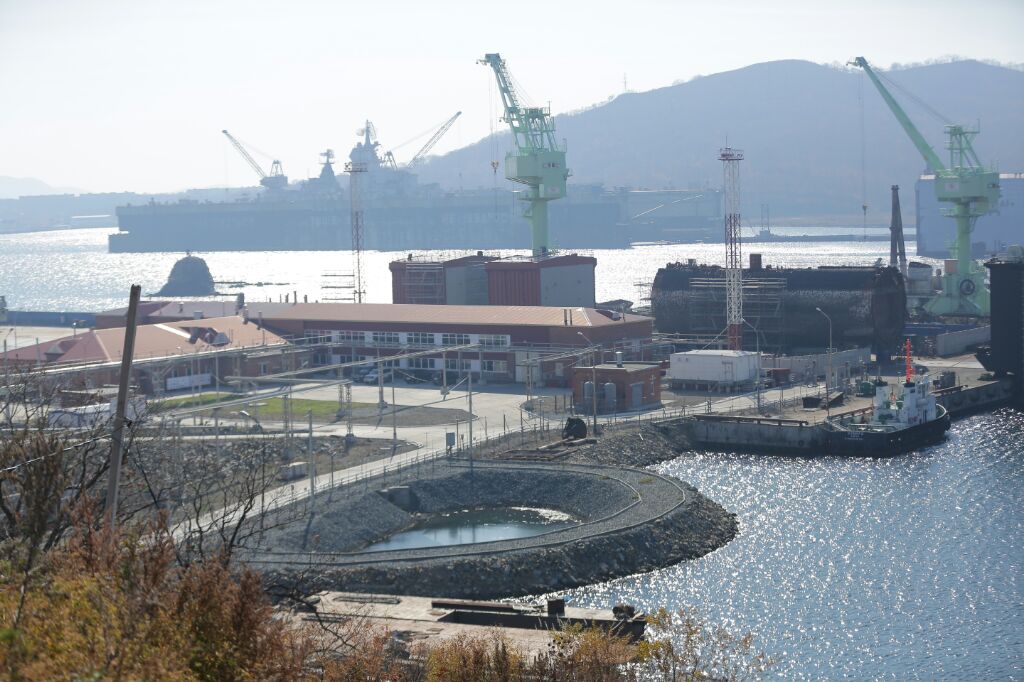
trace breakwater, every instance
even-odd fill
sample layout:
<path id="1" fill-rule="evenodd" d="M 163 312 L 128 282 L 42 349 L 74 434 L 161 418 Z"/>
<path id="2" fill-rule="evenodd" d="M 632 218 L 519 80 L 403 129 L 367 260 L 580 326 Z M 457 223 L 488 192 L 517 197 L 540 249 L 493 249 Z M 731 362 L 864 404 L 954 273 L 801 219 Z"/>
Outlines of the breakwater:
<path id="1" fill-rule="evenodd" d="M 456 461 L 432 474 L 398 488 L 376 489 L 372 484 L 359 496 L 340 488 L 331 503 L 323 502 L 305 529 L 286 527 L 275 530 L 263 549 L 249 555 L 250 564 L 264 572 L 269 584 L 289 586 L 307 592 L 331 590 L 468 598 L 492 598 L 566 589 L 660 568 L 710 553 L 736 536 L 737 524 L 733 515 L 682 481 L 639 469 L 575 464 L 553 465 L 538 463 L 476 463 L 471 472 L 468 463 Z M 564 511 L 583 521 L 577 525 L 531 537 L 476 544 L 378 552 L 359 552 L 359 548 L 412 525 L 415 519 L 468 507 L 538 506 Z"/>

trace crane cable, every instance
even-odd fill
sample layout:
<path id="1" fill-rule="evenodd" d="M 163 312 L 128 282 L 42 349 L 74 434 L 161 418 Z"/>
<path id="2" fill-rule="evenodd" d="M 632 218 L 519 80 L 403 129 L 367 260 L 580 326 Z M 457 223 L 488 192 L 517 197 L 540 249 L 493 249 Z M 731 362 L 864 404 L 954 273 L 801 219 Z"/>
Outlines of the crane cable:
<path id="1" fill-rule="evenodd" d="M 492 176 L 494 207 L 494 217 L 496 222 L 499 217 L 499 202 L 497 180 L 497 173 L 499 162 L 497 158 L 498 154 L 498 144 L 495 132 L 495 121 L 496 117 L 495 106 L 495 96 L 494 91 L 495 83 L 493 78 L 488 77 L 488 114 L 490 135 L 489 135 Z"/>
<path id="2" fill-rule="evenodd" d="M 863 92 L 864 82 L 866 77 L 862 69 L 860 78 L 858 82 L 858 97 L 860 125 L 861 168 L 862 202 L 862 237 L 865 242 L 867 239 L 866 213 L 868 208 L 866 192 L 866 144 L 865 121 L 865 112 Z"/>

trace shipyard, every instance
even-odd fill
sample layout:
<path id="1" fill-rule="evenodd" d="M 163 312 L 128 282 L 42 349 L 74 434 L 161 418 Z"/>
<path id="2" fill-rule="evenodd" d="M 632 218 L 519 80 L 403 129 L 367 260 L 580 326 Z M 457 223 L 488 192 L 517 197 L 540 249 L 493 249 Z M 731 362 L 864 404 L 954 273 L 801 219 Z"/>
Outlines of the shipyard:
<path id="1" fill-rule="evenodd" d="M 542 11 L 564 47 L 539 56 L 496 26 L 510 22 L 491 7 L 471 16 L 437 5 L 438 26 L 388 2 L 353 14 L 377 37 L 321 44 L 312 33 L 353 18 L 336 9 L 207 8 L 203 27 L 152 7 L 126 18 L 97 10 L 141 70 L 165 70 L 171 28 L 147 29 L 143 56 L 126 28 L 159 18 L 194 42 L 166 89 L 139 84 L 137 103 L 119 94 L 84 116 L 76 101 L 52 117 L 82 142 L 43 178 L 43 123 L 24 126 L 36 152 L 11 135 L 11 176 L 0 176 L 0 524 L 2 665 L 14 679 L 125 676 L 147 679 L 632 680 L 1012 677 L 1021 669 L 1018 562 L 1024 421 L 1024 154 L 1018 119 L 1024 72 L 999 41 L 984 58 L 932 58 L 952 34 L 928 23 L 915 39 L 877 22 L 889 10 L 873 0 L 857 19 L 827 11 L 835 44 L 801 46 L 807 60 L 710 46 L 684 70 L 666 50 L 679 10 L 573 18 L 561 7 Z M 756 44 L 755 13 L 694 8 L 686 26 L 712 21 Z M 915 47 L 904 53 L 837 29 L 845 22 Z M 11 11 L 20 40 L 39 33 L 38 16 Z M 20 60 L 42 79 L 72 68 Z M 1020 12 L 1000 6 L 997 36 Z M 88 52 L 81 60 L 102 75 L 106 59 Z M 101 138 L 112 155 L 88 167 Z M 801 32 L 779 28 L 781 37 L 800 47 Z M 608 59 L 591 61 L 599 35 Z"/>

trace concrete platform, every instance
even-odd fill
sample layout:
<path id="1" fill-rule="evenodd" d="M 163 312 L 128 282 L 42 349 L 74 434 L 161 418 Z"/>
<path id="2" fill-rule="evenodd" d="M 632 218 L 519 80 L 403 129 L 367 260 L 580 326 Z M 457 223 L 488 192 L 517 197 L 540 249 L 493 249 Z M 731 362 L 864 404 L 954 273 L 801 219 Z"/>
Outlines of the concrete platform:
<path id="1" fill-rule="evenodd" d="M 565 606 L 561 616 L 549 616 L 547 607 L 497 602 L 483 602 L 448 600 L 429 597 L 378 595 L 337 592 L 318 593 L 317 615 L 297 614 L 299 618 L 309 621 L 319 618 L 326 621 L 354 620 L 386 628 L 404 642 L 434 644 L 452 637 L 478 637 L 499 631 L 510 642 L 531 656 L 546 652 L 553 633 L 567 622 L 612 629 L 639 638 L 643 633 L 646 622 L 642 613 L 625 620 L 616 619 L 610 610 L 588 609 Z"/>

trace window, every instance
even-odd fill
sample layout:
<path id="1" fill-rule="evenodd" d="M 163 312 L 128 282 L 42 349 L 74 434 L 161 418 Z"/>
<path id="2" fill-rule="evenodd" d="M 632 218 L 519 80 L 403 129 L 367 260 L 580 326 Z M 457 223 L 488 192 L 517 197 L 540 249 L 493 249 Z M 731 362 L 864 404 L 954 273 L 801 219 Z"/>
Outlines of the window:
<path id="1" fill-rule="evenodd" d="M 505 347 L 509 345 L 510 337 L 506 335 L 492 334 L 481 334 L 479 337 L 480 346 L 491 347 Z"/>
<path id="2" fill-rule="evenodd" d="M 329 343 L 331 340 L 331 332 L 326 330 L 305 330 L 304 333 L 305 340 L 309 343 Z"/>
<path id="3" fill-rule="evenodd" d="M 442 345 L 450 346 L 451 345 L 468 345 L 470 342 L 470 337 L 468 334 L 450 333 L 444 333 L 442 336 Z"/>
<path id="4" fill-rule="evenodd" d="M 372 332 L 372 342 L 376 345 L 399 345 L 399 334 L 396 332 Z"/>
<path id="5" fill-rule="evenodd" d="M 407 335 L 407 342 L 411 345 L 434 345 L 435 341 L 433 333 L 421 332 L 409 332 Z"/>
<path id="6" fill-rule="evenodd" d="M 458 360 L 455 358 L 447 358 L 445 364 L 447 370 L 456 371 L 458 370 Z M 469 371 L 471 368 L 471 361 L 467 360 L 462 360 L 462 371 Z"/>
<path id="7" fill-rule="evenodd" d="M 421 369 L 430 370 L 436 367 L 436 358 L 415 357 L 408 360 L 408 369 Z"/>
<path id="8" fill-rule="evenodd" d="M 268 373 L 269 367 L 268 363 L 262 361 L 259 365 L 259 375 L 265 375 Z"/>
<path id="9" fill-rule="evenodd" d="M 339 342 L 354 342 L 363 343 L 365 340 L 365 333 L 362 331 L 346 331 L 344 330 L 335 332 L 335 339 Z"/>
<path id="10" fill-rule="evenodd" d="M 508 365 L 507 361 L 501 360 L 482 360 L 482 371 L 490 373 L 508 373 Z"/>

